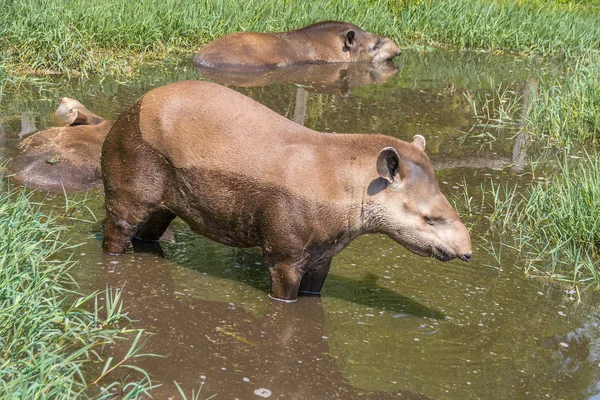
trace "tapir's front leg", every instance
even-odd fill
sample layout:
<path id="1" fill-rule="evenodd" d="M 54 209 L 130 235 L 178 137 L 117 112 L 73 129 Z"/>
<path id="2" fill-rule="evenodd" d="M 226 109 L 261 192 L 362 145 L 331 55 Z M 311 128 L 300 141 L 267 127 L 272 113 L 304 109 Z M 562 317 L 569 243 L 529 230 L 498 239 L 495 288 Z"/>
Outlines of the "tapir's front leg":
<path id="1" fill-rule="evenodd" d="M 278 259 L 271 257 L 266 258 L 270 277 L 271 285 L 271 291 L 269 297 L 275 300 L 287 302 L 295 302 L 298 295 L 298 291 L 304 272 L 304 266 L 305 260 L 299 261 L 294 261 Z"/>

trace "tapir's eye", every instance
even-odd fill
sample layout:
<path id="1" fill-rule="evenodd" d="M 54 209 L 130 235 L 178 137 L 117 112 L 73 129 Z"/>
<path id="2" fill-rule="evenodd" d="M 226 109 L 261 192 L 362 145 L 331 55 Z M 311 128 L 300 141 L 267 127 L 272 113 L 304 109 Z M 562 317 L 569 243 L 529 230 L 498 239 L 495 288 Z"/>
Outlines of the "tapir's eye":
<path id="1" fill-rule="evenodd" d="M 444 218 L 440 217 L 435 218 L 426 216 L 423 216 L 424 221 L 428 224 L 431 225 L 438 224 L 442 224 L 445 222 Z"/>

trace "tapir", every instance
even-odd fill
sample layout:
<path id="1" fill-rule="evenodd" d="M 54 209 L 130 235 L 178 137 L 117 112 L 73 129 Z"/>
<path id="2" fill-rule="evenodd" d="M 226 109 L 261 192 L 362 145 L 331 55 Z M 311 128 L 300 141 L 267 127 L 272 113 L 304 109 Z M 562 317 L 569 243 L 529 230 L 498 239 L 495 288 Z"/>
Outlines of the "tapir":
<path id="1" fill-rule="evenodd" d="M 79 101 L 65 97 L 61 99 L 56 114 L 67 126 L 54 127 L 37 133 L 21 141 L 19 145 L 19 154 L 8 162 L 8 167 L 18 181 L 33 189 L 53 191 L 70 191 L 85 190 L 101 184 L 100 163 L 100 154 L 104 138 L 110 129 L 113 122 L 98 116 L 90 111 Z"/>
<path id="2" fill-rule="evenodd" d="M 471 258 L 470 235 L 456 212 L 442 193 L 430 161 L 424 150 L 426 140 L 418 134 L 411 142 L 380 134 L 338 134 L 318 132 L 293 122 L 255 101 L 233 90 L 213 83 L 197 81 L 182 81 L 151 90 L 121 114 L 106 137 L 102 151 L 101 164 L 105 195 L 106 223 L 102 249 L 109 253 L 118 254 L 124 253 L 134 236 L 144 240 L 157 240 L 175 217 L 179 216 L 196 232 L 220 243 L 238 247 L 260 246 L 264 255 L 271 280 L 270 298 L 293 302 L 299 294 L 319 294 L 331 265 L 332 258 L 363 232 L 385 234 L 414 253 L 446 261 L 457 258 L 467 261 Z"/>
<path id="3" fill-rule="evenodd" d="M 272 33 L 252 32 L 237 32 L 216 39 L 200 49 L 193 60 L 197 66 L 221 69 L 271 69 L 299 64 L 349 62 L 379 62 L 393 59 L 401 53 L 400 48 L 390 39 L 365 31 L 353 24 L 335 21 L 323 21 L 293 31 Z"/>

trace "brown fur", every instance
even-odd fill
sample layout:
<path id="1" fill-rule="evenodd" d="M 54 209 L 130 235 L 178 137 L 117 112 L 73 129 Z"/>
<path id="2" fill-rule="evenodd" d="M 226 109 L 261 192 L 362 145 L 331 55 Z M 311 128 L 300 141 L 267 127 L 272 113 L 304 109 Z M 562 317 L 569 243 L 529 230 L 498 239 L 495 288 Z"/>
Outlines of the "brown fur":
<path id="1" fill-rule="evenodd" d="M 106 138 L 102 152 L 102 172 L 105 189 L 107 221 L 103 246 L 106 252 L 123 253 L 135 234 L 142 239 L 156 240 L 175 216 L 181 217 L 195 231 L 221 243 L 237 247 L 260 246 L 266 258 L 271 278 L 271 297 L 292 301 L 301 292 L 319 293 L 329 269 L 331 258 L 361 233 L 376 232 L 386 234 L 416 253 L 445 260 L 459 257 L 469 261 L 471 251 L 469 235 L 456 213 L 441 192 L 429 159 L 424 152 L 425 142 L 419 135 L 411 144 L 389 136 L 362 134 L 330 134 L 313 131 L 287 119 L 242 94 L 215 84 L 196 81 L 185 81 L 152 90 L 121 115 Z"/>
<path id="2" fill-rule="evenodd" d="M 219 38 L 201 48 L 194 58 L 194 64 L 204 67 L 224 69 L 268 69 L 306 63 L 359 62 L 379 62 L 391 59 L 400 54 L 400 49 L 394 42 L 389 39 L 364 31 L 355 25 L 343 22 L 327 21 L 314 24 L 294 31 L 273 33 L 241 32 L 230 34 Z"/>
<path id="3" fill-rule="evenodd" d="M 100 163 L 100 154 L 103 140 L 113 123 L 95 115 L 77 101 L 69 98 L 63 98 L 56 112 L 57 116 L 66 122 L 68 126 L 51 128 L 37 133 L 23 140 L 19 145 L 20 154 L 11 160 L 8 165 L 9 170 L 13 172 L 16 179 L 28 187 L 41 190 L 58 191 L 72 191 L 88 189 L 101 182 Z"/>

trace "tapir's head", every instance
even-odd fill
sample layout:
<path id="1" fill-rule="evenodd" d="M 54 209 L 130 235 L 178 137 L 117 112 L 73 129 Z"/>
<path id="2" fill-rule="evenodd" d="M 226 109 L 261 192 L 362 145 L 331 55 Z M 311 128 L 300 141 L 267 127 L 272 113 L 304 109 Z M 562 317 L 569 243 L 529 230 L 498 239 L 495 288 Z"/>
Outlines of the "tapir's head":
<path id="1" fill-rule="evenodd" d="M 342 43 L 342 51 L 347 52 L 349 56 L 349 61 L 362 61 L 381 62 L 392 59 L 401 53 L 400 48 L 392 40 L 363 30 L 357 27 L 350 26 L 341 32 L 340 38 Z"/>
<path id="2" fill-rule="evenodd" d="M 82 125 L 96 125 L 104 121 L 104 119 L 96 115 L 90 111 L 82 104 L 78 100 L 65 97 L 60 99 L 60 103 L 59 106 L 55 112 L 55 115 L 69 125 L 73 126 Z"/>
<path id="3" fill-rule="evenodd" d="M 438 182 L 428 157 L 424 153 L 425 139 L 418 134 L 411 143 L 403 147 L 400 152 L 393 147 L 386 147 L 381 149 L 375 166 L 380 177 L 372 182 L 368 190 L 369 202 L 373 207 L 373 221 L 379 231 L 386 234 L 411 251 L 422 256 L 430 256 L 442 261 L 447 261 L 458 258 L 469 262 L 471 257 L 471 244 L 469 234 L 457 213 L 440 190 Z"/>
<path id="4" fill-rule="evenodd" d="M 311 41 L 320 42 L 320 47 L 325 47 L 330 48 L 333 52 L 331 59 L 343 60 L 352 62 L 361 61 L 380 62 L 392 59 L 401 53 L 400 48 L 390 39 L 363 30 L 357 26 L 349 23 L 334 21 L 324 21 L 308 26 L 297 31 L 297 32 L 310 35 Z"/>

